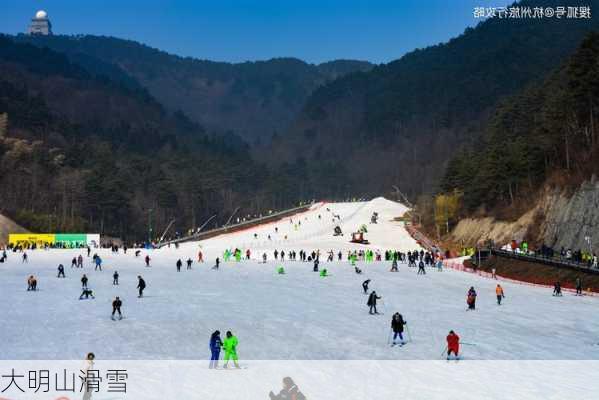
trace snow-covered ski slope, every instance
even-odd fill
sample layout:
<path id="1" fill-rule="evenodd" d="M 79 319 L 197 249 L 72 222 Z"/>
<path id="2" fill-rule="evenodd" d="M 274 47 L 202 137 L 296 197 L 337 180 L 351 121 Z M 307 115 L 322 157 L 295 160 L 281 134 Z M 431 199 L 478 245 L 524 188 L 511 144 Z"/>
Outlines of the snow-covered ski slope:
<path id="1" fill-rule="evenodd" d="M 393 249 L 404 251 L 420 248 L 403 227 L 403 223 L 392 220 L 397 217 L 401 217 L 408 209 L 403 205 L 380 197 L 367 202 L 333 203 L 315 203 L 310 210 L 281 220 L 256 227 L 198 242 L 185 243 L 181 247 L 197 249 L 201 247 L 209 255 L 218 255 L 226 248 L 251 249 L 253 258 L 261 259 L 262 253 L 266 251 L 270 260 L 274 250 L 297 250 L 302 249 L 310 251 L 319 249 L 322 253 L 331 250 L 341 251 L 366 249 L 366 246 L 350 243 L 352 232 L 356 232 L 363 225 L 367 225 L 368 233 L 364 236 L 371 244 L 367 247 L 373 249 Z M 378 224 L 370 224 L 373 211 L 379 214 Z M 342 228 L 343 236 L 332 236 L 335 226 Z"/>
<path id="2" fill-rule="evenodd" d="M 101 359 L 171 359 L 204 360 L 208 355 L 207 343 L 212 330 L 233 331 L 239 338 L 239 355 L 242 360 L 391 360 L 396 359 L 439 360 L 445 347 L 445 337 L 451 328 L 462 337 L 463 359 L 599 359 L 599 298 L 566 295 L 552 298 L 550 290 L 505 282 L 506 301 L 499 307 L 495 302 L 495 281 L 464 272 L 428 270 L 426 276 L 416 276 L 416 270 L 400 264 L 400 272 L 390 273 L 388 262 L 358 263 L 364 272 L 358 276 L 346 261 L 320 264 L 332 274 L 324 279 L 312 271 L 312 263 L 272 261 L 272 249 L 338 251 L 364 246 L 349 244 L 349 234 L 363 223 L 368 225 L 370 248 L 412 250 L 417 245 L 393 218 L 403 214 L 404 206 L 380 198 L 367 203 L 325 204 L 292 219 L 304 218 L 298 230 L 287 220 L 250 230 L 214 238 L 201 243 L 186 243 L 178 249 L 143 250 L 137 258 L 132 250 L 114 255 L 108 250 L 96 250 L 103 260 L 104 271 L 94 271 L 90 257 L 86 258 L 83 270 L 69 267 L 71 258 L 79 254 L 78 250 L 29 251 L 29 263 L 21 263 L 20 254 L 10 253 L 8 261 L 0 265 L 0 292 L 2 299 L 0 354 L 2 359 L 78 359 L 91 350 Z M 391 314 L 400 311 L 408 323 L 410 342 L 402 347 L 391 348 L 388 343 Z M 253 260 L 223 263 L 218 271 L 212 270 L 213 261 L 225 248 L 251 248 Z M 382 299 L 378 309 L 385 315 L 369 316 L 361 284 L 367 277 Z M 116 295 L 122 297 L 125 320 L 110 320 L 111 302 Z M 82 273 L 87 275 L 96 300 L 79 300 Z M 465 297 L 469 286 L 474 286 L 479 293 L 476 311 L 466 311 Z M 341 217 L 344 237 L 332 237 L 333 222 L 327 208 Z M 26 292 L 26 278 L 32 273 L 38 277 L 39 292 Z M 144 299 L 137 298 L 137 275 L 142 275 L 147 284 Z M 176 272 L 175 262 L 194 259 L 192 269 Z M 56 269 L 59 262 L 65 265 L 67 279 L 58 279 Z M 120 275 L 120 286 L 112 286 L 112 274 L 117 269 Z M 374 210 L 381 216 L 377 225 L 368 224 Z M 262 252 L 269 250 L 269 263 L 260 263 Z M 199 264 L 196 259 L 200 248 L 207 262 Z M 145 267 L 143 259 L 147 253 L 152 258 L 151 267 Z M 276 274 L 275 268 L 284 265 L 286 275 Z M 263 240 L 270 233 L 274 240 Z M 258 235 L 257 243 L 253 243 L 255 231 Z"/>

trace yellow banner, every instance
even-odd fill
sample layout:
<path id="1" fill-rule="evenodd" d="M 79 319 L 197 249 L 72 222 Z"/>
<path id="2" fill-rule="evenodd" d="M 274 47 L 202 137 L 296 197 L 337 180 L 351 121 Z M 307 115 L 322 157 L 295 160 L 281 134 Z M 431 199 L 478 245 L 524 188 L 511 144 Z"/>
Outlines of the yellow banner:
<path id="1" fill-rule="evenodd" d="M 9 244 L 14 245 L 22 244 L 26 243 L 30 244 L 34 243 L 39 244 L 51 244 L 55 243 L 56 238 L 56 234 L 39 234 L 26 233 L 22 234 L 9 234 Z"/>

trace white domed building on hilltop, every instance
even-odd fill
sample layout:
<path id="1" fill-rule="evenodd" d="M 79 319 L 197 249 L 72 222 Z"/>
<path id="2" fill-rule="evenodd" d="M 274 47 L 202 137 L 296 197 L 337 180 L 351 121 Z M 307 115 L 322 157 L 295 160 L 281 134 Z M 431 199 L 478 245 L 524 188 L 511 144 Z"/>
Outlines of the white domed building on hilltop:
<path id="1" fill-rule="evenodd" d="M 43 10 L 39 10 L 32 19 L 28 29 L 28 34 L 33 35 L 52 35 L 52 26 L 48 16 L 47 12 Z"/>

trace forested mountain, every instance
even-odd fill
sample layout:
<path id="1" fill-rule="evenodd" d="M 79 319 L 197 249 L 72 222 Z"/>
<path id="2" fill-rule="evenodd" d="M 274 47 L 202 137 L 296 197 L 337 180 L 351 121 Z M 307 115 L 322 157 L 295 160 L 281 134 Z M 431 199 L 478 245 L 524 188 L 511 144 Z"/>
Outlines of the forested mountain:
<path id="1" fill-rule="evenodd" d="M 268 142 L 274 134 L 282 134 L 293 119 L 301 109 L 309 95 L 318 87 L 334 79 L 356 71 L 366 71 L 372 68 L 371 63 L 349 60 L 339 60 L 317 65 L 309 64 L 294 58 L 279 58 L 266 61 L 247 62 L 235 64 L 178 57 L 136 42 L 109 37 L 86 36 L 38 36 L 18 35 L 16 40 L 52 49 L 67 54 L 69 58 L 93 74 L 107 76 L 132 88 L 143 87 L 170 111 L 182 111 L 193 120 L 204 125 L 210 130 L 222 132 L 230 131 L 242 137 L 250 144 Z"/>
<path id="2" fill-rule="evenodd" d="M 588 35 L 573 55 L 543 81 L 503 101 L 491 119 L 480 144 L 475 147 L 469 147 L 452 158 L 442 183 L 442 189 L 447 192 L 457 190 L 463 193 L 464 204 L 468 212 L 483 206 L 488 208 L 512 206 L 519 198 L 529 199 L 550 177 L 563 188 L 574 188 L 583 180 L 599 173 L 599 81 L 599 32 Z"/>
<path id="3" fill-rule="evenodd" d="M 494 109 L 502 99 L 541 79 L 574 51 L 589 31 L 599 28 L 599 19 L 533 18 L 507 19 L 492 18 L 481 23 L 475 28 L 469 28 L 460 36 L 446 43 L 414 51 L 391 63 L 375 67 L 372 71 L 347 75 L 317 89 L 307 101 L 302 113 L 294 123 L 290 133 L 274 143 L 272 150 L 278 160 L 301 160 L 314 170 L 333 165 L 337 165 L 335 181 L 359 190 L 373 192 L 387 191 L 392 184 L 399 185 L 402 190 L 413 195 L 436 190 L 446 164 L 456 150 L 466 144 L 476 144 Z M 518 3 L 521 7 L 576 6 L 590 5 L 592 9 L 599 8 L 599 1 L 584 1 L 531 0 Z"/>
<path id="4" fill-rule="evenodd" d="M 268 208 L 292 205 L 308 193 L 286 184 L 292 177 L 281 170 L 275 174 L 251 159 L 245 143 L 229 135 L 211 136 L 199 125 L 189 120 L 181 113 L 170 113 L 144 90 L 121 81 L 114 81 L 105 76 L 94 76 L 83 67 L 68 60 L 66 56 L 48 49 L 15 42 L 9 38 L 0 36 L 0 114 L 8 114 L 8 133 L 0 138 L 0 211 L 14 217 L 21 224 L 35 231 L 95 231 L 131 239 L 145 238 L 149 217 L 154 228 L 163 229 L 172 218 L 177 218 L 176 229 L 187 229 L 198 224 L 206 217 L 217 213 L 220 224 L 237 205 L 243 207 L 242 212 L 262 212 Z"/>

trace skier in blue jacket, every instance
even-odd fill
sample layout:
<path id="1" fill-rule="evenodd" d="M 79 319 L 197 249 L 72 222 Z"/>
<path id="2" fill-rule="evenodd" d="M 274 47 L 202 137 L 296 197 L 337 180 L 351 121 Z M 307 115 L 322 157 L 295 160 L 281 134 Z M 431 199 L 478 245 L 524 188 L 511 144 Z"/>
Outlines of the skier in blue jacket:
<path id="1" fill-rule="evenodd" d="M 216 331 L 212 333 L 210 340 L 209 346 L 211 351 L 211 358 L 209 366 L 210 369 L 217 369 L 218 365 L 219 358 L 222 345 L 222 341 L 220 337 L 220 331 L 216 330 Z"/>

